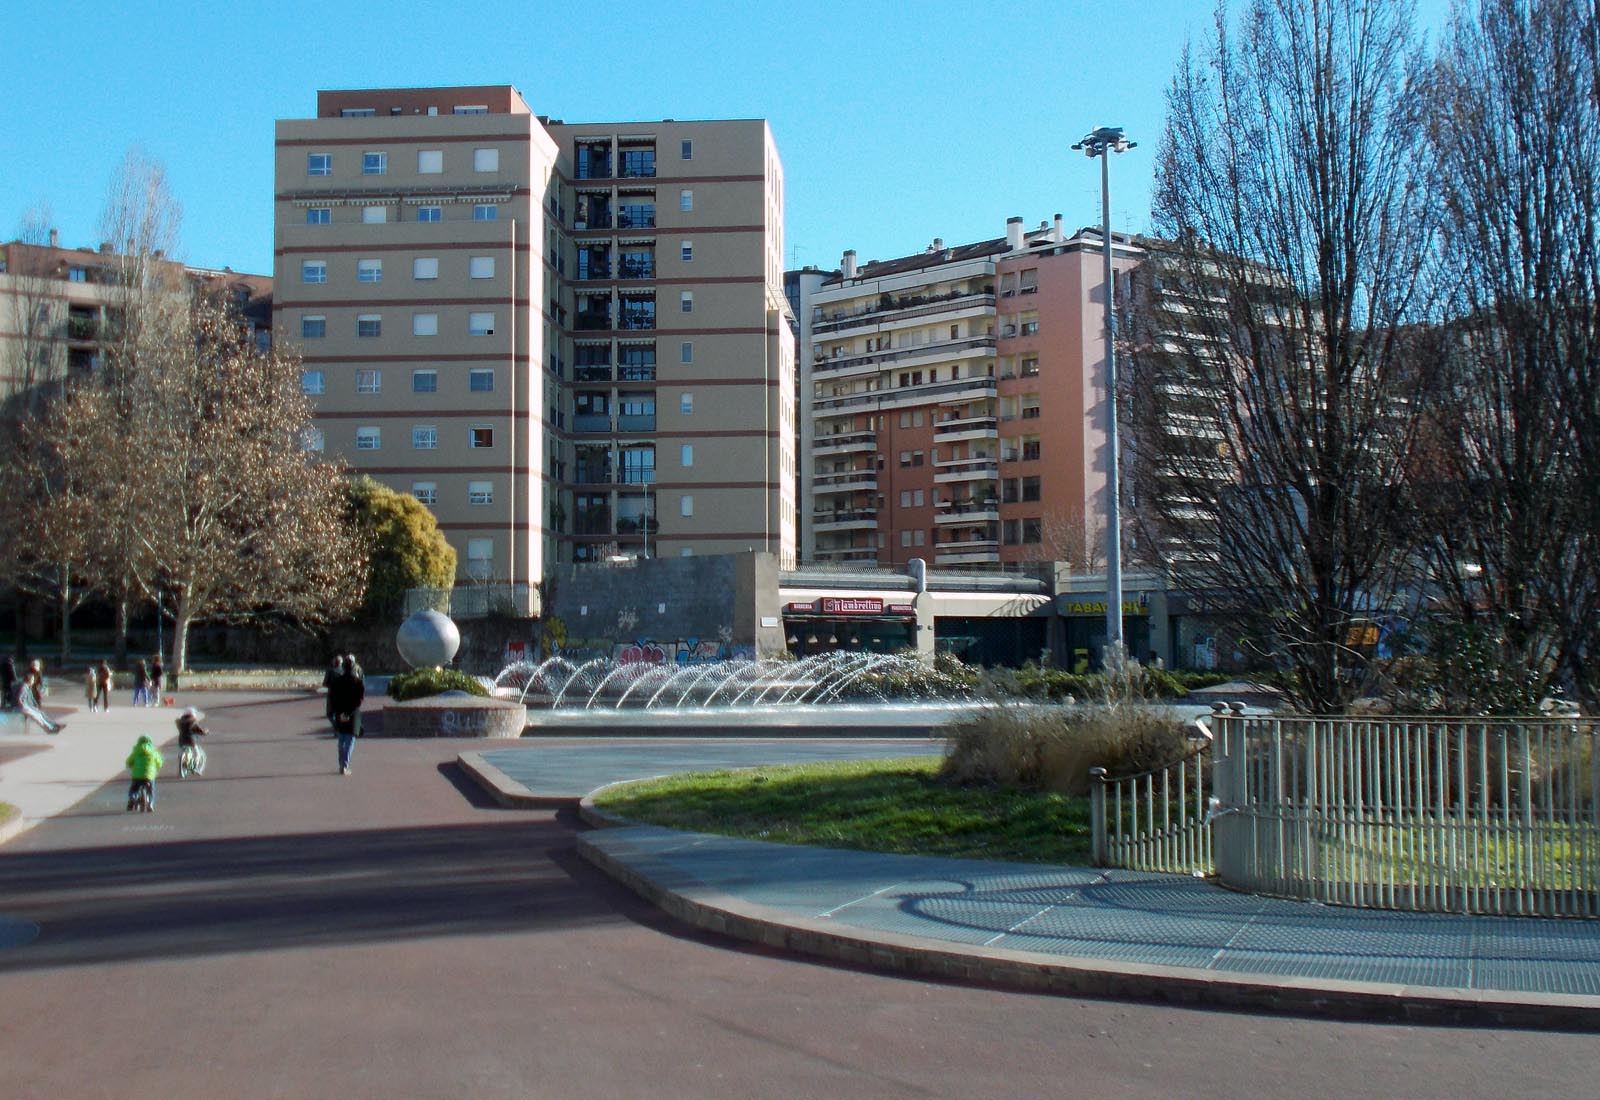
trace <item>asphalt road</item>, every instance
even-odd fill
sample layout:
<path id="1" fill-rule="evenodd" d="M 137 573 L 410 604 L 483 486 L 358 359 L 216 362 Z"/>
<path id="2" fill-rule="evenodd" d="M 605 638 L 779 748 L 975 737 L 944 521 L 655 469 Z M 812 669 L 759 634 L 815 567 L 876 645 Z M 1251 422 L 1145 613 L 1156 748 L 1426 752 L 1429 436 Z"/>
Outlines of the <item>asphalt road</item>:
<path id="1" fill-rule="evenodd" d="M 573 857 L 575 822 L 560 814 L 496 809 L 455 774 L 454 755 L 481 742 L 360 742 L 351 777 L 339 777 L 317 699 L 207 706 L 213 736 L 205 778 L 161 781 L 157 814 L 125 815 L 120 781 L 0 849 L 0 1097 L 496 1097 L 998 1097 L 1091 1095 L 1101 1097 L 1597 1097 L 1592 1035 L 1372 1025 L 1035 996 L 907 980 L 783 957 L 676 926 Z M 3 930 L 36 923 L 37 938 L 12 947 Z"/>

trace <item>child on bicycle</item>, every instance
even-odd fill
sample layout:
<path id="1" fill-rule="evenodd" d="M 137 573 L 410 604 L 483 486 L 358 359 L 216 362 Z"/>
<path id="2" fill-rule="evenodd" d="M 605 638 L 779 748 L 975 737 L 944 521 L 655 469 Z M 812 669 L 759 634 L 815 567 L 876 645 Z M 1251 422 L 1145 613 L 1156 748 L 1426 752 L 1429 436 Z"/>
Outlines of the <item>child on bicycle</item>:
<path id="1" fill-rule="evenodd" d="M 177 717 L 176 722 L 181 760 L 187 759 L 187 769 L 199 773 L 203 771 L 204 751 L 197 738 L 205 736 L 208 732 L 199 724 L 205 715 L 193 707 L 186 707 Z M 181 778 L 184 769 L 179 769 Z"/>
<path id="2" fill-rule="evenodd" d="M 140 735 L 126 763 L 132 777 L 132 782 L 129 789 L 127 810 L 132 811 L 137 807 L 140 793 L 148 791 L 148 811 L 153 812 L 155 808 L 155 780 L 163 763 L 163 758 L 148 735 Z"/>

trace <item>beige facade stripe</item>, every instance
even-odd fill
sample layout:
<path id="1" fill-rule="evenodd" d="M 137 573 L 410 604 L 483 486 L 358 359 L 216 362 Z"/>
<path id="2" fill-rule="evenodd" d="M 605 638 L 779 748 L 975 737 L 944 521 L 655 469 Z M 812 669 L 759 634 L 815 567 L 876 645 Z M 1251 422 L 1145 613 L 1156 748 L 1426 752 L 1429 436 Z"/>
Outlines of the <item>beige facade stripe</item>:
<path id="1" fill-rule="evenodd" d="M 457 143 L 513 142 L 527 143 L 530 139 L 527 133 L 492 134 L 440 134 L 417 136 L 387 135 L 356 138 L 278 138 L 275 144 L 279 147 L 311 147 L 364 146 L 368 148 L 386 144 L 399 145 L 427 145 Z"/>

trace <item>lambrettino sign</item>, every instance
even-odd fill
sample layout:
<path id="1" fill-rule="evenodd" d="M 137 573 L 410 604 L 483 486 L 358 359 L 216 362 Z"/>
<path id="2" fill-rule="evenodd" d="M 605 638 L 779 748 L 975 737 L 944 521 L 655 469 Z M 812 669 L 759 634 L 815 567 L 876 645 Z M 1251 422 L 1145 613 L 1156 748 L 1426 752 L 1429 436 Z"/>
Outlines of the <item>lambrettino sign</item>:
<path id="1" fill-rule="evenodd" d="M 785 605 L 786 614 L 816 614 L 832 616 L 877 615 L 911 616 L 915 614 L 915 607 L 911 604 L 885 604 L 881 598 L 853 597 L 822 597 L 812 602 L 791 602 Z"/>

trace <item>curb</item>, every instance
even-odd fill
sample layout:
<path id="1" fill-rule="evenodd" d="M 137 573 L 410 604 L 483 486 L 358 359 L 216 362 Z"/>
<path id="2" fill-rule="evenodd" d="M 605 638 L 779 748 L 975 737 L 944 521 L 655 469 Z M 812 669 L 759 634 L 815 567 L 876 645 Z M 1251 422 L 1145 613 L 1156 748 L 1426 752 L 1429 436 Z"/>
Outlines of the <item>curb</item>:
<path id="1" fill-rule="evenodd" d="M 466 752 L 458 755 L 457 762 L 467 776 L 480 786 L 501 807 L 537 809 L 559 809 L 579 805 L 581 799 L 576 796 L 541 795 L 532 792 L 486 760 L 481 752 Z"/>
<path id="2" fill-rule="evenodd" d="M 788 952 L 910 977 L 937 979 L 1024 992 L 1250 1010 L 1346 1019 L 1440 1025 L 1481 1025 L 1600 1031 L 1600 998 L 1566 994 L 1537 994 L 1408 986 L 1400 984 L 1225 974 L 1187 968 L 1062 957 L 1000 948 L 985 949 L 839 925 L 826 919 L 800 916 L 729 896 L 649 856 L 630 861 L 608 852 L 596 839 L 581 834 L 576 840 L 579 857 L 664 912 L 691 926 Z M 598 811 L 586 797 L 578 806 L 581 819 L 602 828 L 635 824 Z"/>

